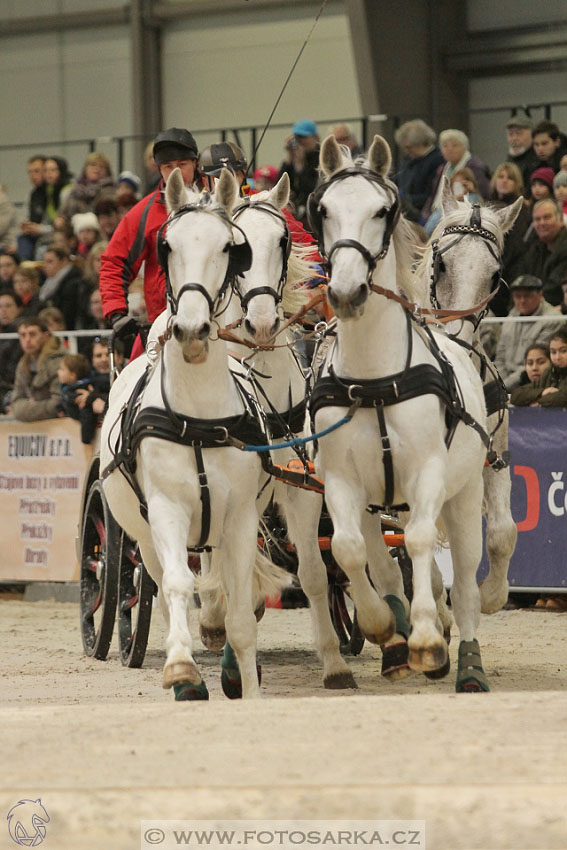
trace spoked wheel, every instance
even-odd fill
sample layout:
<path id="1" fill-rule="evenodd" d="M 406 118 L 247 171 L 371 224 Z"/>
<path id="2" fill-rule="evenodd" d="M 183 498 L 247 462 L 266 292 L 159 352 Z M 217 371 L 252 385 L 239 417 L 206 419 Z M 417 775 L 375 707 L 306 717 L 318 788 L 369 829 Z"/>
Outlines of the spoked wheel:
<path id="1" fill-rule="evenodd" d="M 80 615 L 82 640 L 86 655 L 102 660 L 106 659 L 112 638 L 117 604 L 120 529 L 109 510 L 100 480 L 94 480 L 87 498 L 83 520 L 81 540 Z"/>
<path id="2" fill-rule="evenodd" d="M 118 586 L 118 630 L 121 661 L 124 666 L 135 668 L 141 667 L 145 656 L 151 621 L 153 598 L 156 592 L 156 585 L 148 573 L 141 559 L 138 547 L 123 531 L 121 536 L 120 567 Z"/>
<path id="3" fill-rule="evenodd" d="M 327 572 L 329 584 L 328 589 L 328 599 L 332 623 L 339 638 L 341 654 L 359 655 L 362 650 L 365 640 L 364 636 L 359 628 L 356 616 L 356 611 L 348 593 L 348 578 L 335 562 L 329 563 L 325 557 L 327 564 Z"/>

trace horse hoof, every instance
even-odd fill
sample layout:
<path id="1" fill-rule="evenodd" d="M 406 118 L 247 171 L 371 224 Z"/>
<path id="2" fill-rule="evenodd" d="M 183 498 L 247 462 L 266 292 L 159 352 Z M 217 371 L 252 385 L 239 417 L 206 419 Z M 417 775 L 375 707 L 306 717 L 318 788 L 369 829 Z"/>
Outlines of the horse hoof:
<path id="1" fill-rule="evenodd" d="M 449 674 L 451 666 L 450 663 L 450 659 L 448 655 L 445 664 L 437 670 L 428 670 L 424 671 L 424 675 L 428 678 L 432 680 L 437 680 L 443 678 Z"/>
<path id="2" fill-rule="evenodd" d="M 443 667 L 447 660 L 447 648 L 444 642 L 442 645 L 434 646 L 430 648 L 409 648 L 409 665 L 411 669 L 418 672 L 435 671 Z"/>
<path id="3" fill-rule="evenodd" d="M 266 607 L 265 602 L 263 602 L 255 609 L 254 613 L 257 621 L 258 623 L 263 617 L 265 613 Z"/>
<path id="4" fill-rule="evenodd" d="M 175 701 L 184 701 L 209 700 L 209 693 L 203 680 L 200 684 L 196 686 L 188 683 L 173 685 Z"/>
<path id="5" fill-rule="evenodd" d="M 198 686 L 202 684 L 202 679 L 198 670 L 194 664 L 187 662 L 177 662 L 168 665 L 164 668 L 162 686 L 164 689 L 168 689 L 175 685 L 188 684 Z"/>
<path id="6" fill-rule="evenodd" d="M 229 699 L 242 699 L 242 685 L 239 669 L 226 668 L 222 667 L 221 672 L 221 684 L 223 692 Z M 257 665 L 258 684 L 261 684 L 262 669 L 260 665 Z"/>
<path id="7" fill-rule="evenodd" d="M 345 672 L 335 673 L 324 677 L 324 687 L 327 689 L 358 689 L 358 686 L 354 677 L 351 671 L 343 671 Z"/>
<path id="8" fill-rule="evenodd" d="M 382 646 L 382 660 L 381 675 L 392 681 L 403 679 L 411 673 L 408 663 L 408 657 L 409 653 L 407 643 L 404 639 L 389 645 Z"/>
<path id="9" fill-rule="evenodd" d="M 200 623 L 200 637 L 205 648 L 214 651 L 222 651 L 226 641 L 226 632 L 224 628 L 209 628 Z"/>

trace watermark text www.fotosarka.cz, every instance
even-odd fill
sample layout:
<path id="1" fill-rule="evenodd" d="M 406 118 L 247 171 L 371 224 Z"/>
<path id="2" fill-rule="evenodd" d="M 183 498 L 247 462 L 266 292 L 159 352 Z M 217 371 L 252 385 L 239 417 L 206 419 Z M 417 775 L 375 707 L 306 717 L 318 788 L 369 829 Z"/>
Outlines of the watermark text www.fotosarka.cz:
<path id="1" fill-rule="evenodd" d="M 158 847 L 162 850 L 178 850 L 182 848 L 217 850 L 286 850 L 320 848 L 378 848 L 384 847 L 408 850 L 426 850 L 424 821 L 412 820 L 236 820 L 148 820 L 141 822 L 141 850 L 147 850 Z"/>

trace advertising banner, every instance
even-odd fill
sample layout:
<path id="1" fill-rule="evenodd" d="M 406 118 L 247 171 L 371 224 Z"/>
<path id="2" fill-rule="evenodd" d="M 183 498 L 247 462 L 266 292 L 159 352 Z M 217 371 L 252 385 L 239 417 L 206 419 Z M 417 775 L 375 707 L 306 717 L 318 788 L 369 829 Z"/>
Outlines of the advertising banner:
<path id="1" fill-rule="evenodd" d="M 0 581 L 70 581 L 79 577 L 74 544 L 78 524 L 83 481 L 92 448 L 81 443 L 79 423 L 71 419 L 64 418 L 31 422 L 3 421 L 0 426 L 0 514 L 2 521 L 0 565 Z"/>

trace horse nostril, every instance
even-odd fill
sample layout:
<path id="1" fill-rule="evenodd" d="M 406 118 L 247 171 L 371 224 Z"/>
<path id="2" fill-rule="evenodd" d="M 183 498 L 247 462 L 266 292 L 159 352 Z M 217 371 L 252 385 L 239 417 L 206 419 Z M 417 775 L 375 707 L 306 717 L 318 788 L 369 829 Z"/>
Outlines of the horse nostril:
<path id="1" fill-rule="evenodd" d="M 327 290 L 327 298 L 331 306 L 335 309 L 338 305 L 338 301 L 335 296 L 334 291 L 331 287 L 332 286 L 328 285 Z"/>
<path id="2" fill-rule="evenodd" d="M 358 306 L 363 304 L 366 300 L 369 294 L 369 290 L 367 284 L 363 283 L 359 288 L 358 293 L 355 299 L 354 298 L 354 303 Z"/>
<path id="3" fill-rule="evenodd" d="M 178 342 L 181 342 L 183 338 L 183 332 L 179 325 L 176 322 L 173 326 L 173 334 L 175 338 Z"/>
<path id="4" fill-rule="evenodd" d="M 254 336 L 256 331 L 255 330 L 255 329 L 251 323 L 248 319 L 245 319 L 244 324 L 246 332 L 252 336 Z"/>
<path id="5" fill-rule="evenodd" d="M 209 336 L 211 328 L 210 324 L 207 322 L 203 324 L 198 333 L 198 337 L 201 341 L 205 339 Z"/>
<path id="6" fill-rule="evenodd" d="M 280 318 L 278 317 L 274 323 L 271 329 L 271 335 L 273 335 L 278 331 L 280 324 Z"/>

